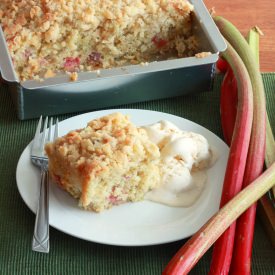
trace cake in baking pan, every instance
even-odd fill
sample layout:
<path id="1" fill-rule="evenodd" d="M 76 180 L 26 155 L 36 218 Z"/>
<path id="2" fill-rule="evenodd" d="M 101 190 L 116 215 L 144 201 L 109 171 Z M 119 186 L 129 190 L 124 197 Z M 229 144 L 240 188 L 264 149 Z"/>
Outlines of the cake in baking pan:
<path id="1" fill-rule="evenodd" d="M 77 80 L 76 72 L 85 71 L 97 71 L 101 69 L 117 67 L 132 64 L 142 64 L 148 62 L 194 55 L 198 47 L 198 43 L 192 32 L 192 18 L 193 6 L 186 0 L 79 0 L 75 1 L 59 0 L 16 0 L 0 0 L 0 23 L 4 32 L 9 51 L 16 71 L 21 81 L 32 79 L 39 79 L 53 77 L 60 72 L 70 72 L 72 80 Z"/>

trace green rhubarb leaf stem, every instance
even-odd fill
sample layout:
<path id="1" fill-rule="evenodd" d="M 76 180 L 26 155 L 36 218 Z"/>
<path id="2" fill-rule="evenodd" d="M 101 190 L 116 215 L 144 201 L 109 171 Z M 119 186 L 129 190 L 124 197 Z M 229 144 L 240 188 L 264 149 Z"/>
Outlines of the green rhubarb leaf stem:
<path id="1" fill-rule="evenodd" d="M 269 118 L 267 112 L 266 115 L 266 144 L 265 157 L 265 161 L 266 167 L 270 167 L 273 162 L 275 162 L 275 142 L 274 137 L 270 123 Z M 259 66 L 260 66 L 259 51 L 260 40 L 260 36 L 264 34 L 262 32 L 259 28 L 259 27 L 255 26 L 248 32 L 247 39 L 249 45 L 256 59 Z M 275 198 L 275 186 L 273 189 L 273 194 Z"/>

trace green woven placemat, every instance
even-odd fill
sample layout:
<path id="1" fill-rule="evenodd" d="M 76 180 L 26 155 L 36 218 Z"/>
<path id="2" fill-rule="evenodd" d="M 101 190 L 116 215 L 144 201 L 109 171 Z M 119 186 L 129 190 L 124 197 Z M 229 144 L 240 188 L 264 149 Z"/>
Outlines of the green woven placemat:
<path id="1" fill-rule="evenodd" d="M 1 85 L 0 90 L 0 143 L 1 147 L 0 180 L 1 187 L 0 194 L 0 274 L 139 274 L 160 274 L 164 267 L 184 242 L 184 240 L 168 244 L 144 247 L 118 247 L 98 244 L 81 240 L 70 236 L 51 228 L 50 233 L 50 240 L 51 250 L 49 254 L 36 253 L 31 251 L 31 244 L 34 222 L 34 215 L 23 202 L 17 190 L 15 176 L 16 166 L 21 153 L 32 138 L 38 120 L 19 121 L 16 116 L 8 90 L 7 85 Z M 148 109 L 171 113 L 189 119 L 206 127 L 222 138 L 219 114 L 219 91 L 221 78 L 217 77 L 214 83 L 213 91 L 196 95 L 190 95 L 176 98 L 126 105 L 119 107 Z M 257 218 L 253 251 L 253 274 L 275 274 L 275 254 L 258 218 Z M 273 129 L 275 129 L 275 73 L 269 73 L 263 75 L 267 98 L 267 109 Z M 207 274 L 211 257 L 210 250 L 200 261 L 191 273 L 196 274 Z M 58 116 L 61 120 L 76 114 Z"/>

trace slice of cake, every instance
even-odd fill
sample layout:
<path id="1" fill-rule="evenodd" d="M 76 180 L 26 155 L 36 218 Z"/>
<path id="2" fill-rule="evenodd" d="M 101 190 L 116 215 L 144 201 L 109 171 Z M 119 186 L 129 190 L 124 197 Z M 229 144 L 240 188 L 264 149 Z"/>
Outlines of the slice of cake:
<path id="1" fill-rule="evenodd" d="M 150 141 L 145 130 L 137 127 L 130 122 L 127 116 L 120 113 L 114 113 L 89 122 L 86 128 L 69 132 L 68 134 L 46 145 L 45 149 L 49 159 L 49 170 L 53 181 L 57 183 L 63 188 L 76 198 L 79 198 L 79 205 L 84 208 L 98 212 L 124 202 L 142 200 L 147 192 L 156 186 L 160 181 L 160 173 L 158 165 L 160 157 L 159 149 L 155 144 Z"/>

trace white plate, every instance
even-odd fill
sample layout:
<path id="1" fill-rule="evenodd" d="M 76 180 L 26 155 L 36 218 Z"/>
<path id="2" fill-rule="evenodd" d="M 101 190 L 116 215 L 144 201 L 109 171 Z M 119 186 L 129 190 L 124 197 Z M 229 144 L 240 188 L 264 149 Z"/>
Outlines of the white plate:
<path id="1" fill-rule="evenodd" d="M 89 120 L 117 111 L 130 115 L 131 121 L 137 125 L 144 125 L 154 123 L 160 120 L 169 120 L 183 130 L 192 131 L 204 135 L 208 140 L 219 152 L 219 157 L 216 163 L 208 172 L 208 179 L 205 189 L 197 202 L 188 208 L 175 208 L 147 201 L 133 203 L 129 203 L 114 207 L 99 214 L 82 210 L 77 205 L 77 201 L 54 184 L 50 184 L 50 225 L 61 231 L 73 236 L 86 240 L 106 244 L 126 246 L 135 246 L 150 245 L 166 243 L 182 239 L 190 236 L 196 232 L 218 209 L 227 159 L 229 151 L 227 145 L 223 141 L 210 131 L 195 123 L 179 117 L 164 113 L 144 110 L 126 109 L 115 109 L 109 110 L 87 113 L 60 122 L 60 135 L 64 135 L 70 130 L 84 127 Z M 30 153 L 30 145 L 28 145 L 23 152 L 19 160 L 16 173 L 16 178 L 19 191 L 24 201 L 33 212 L 36 212 L 39 189 L 40 174 L 38 169 L 32 165 L 29 157 Z"/>

